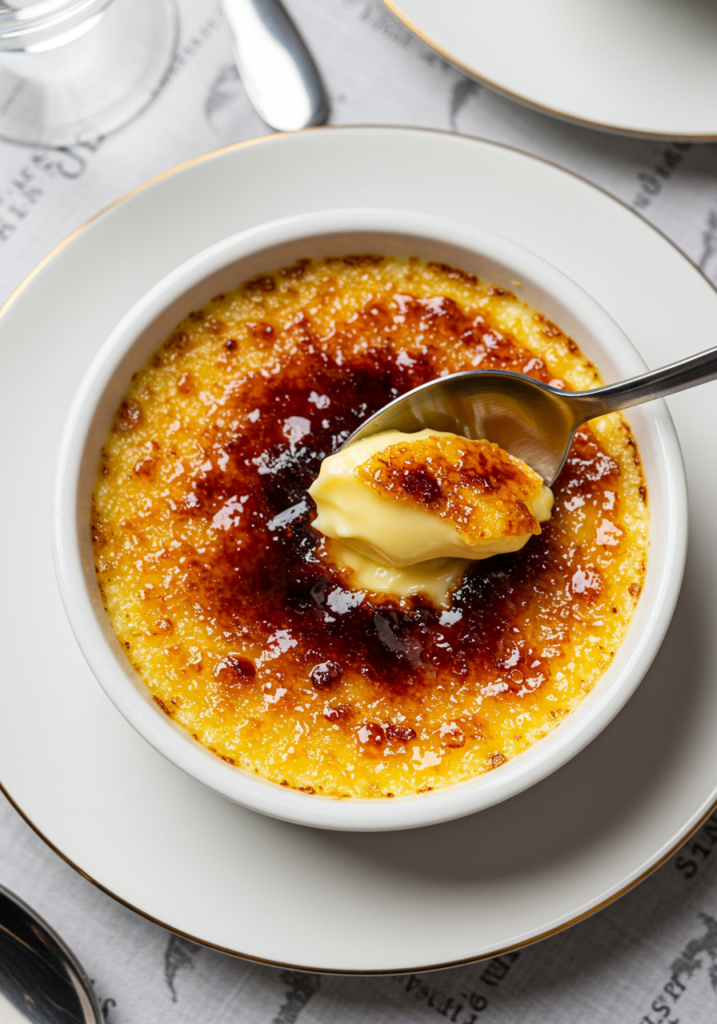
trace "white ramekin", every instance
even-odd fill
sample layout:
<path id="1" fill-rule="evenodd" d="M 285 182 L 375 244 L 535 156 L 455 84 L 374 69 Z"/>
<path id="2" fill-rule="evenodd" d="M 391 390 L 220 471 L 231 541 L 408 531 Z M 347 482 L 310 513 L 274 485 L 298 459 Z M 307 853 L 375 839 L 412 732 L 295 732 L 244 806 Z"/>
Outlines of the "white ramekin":
<path id="1" fill-rule="evenodd" d="M 302 257 L 371 253 L 425 257 L 452 264 L 510 289 L 518 279 L 521 296 L 572 335 L 609 382 L 645 371 L 641 357 L 605 311 L 564 274 L 535 255 L 491 233 L 433 216 L 401 210 L 329 210 L 291 217 L 242 232 L 201 252 L 159 282 L 128 312 L 106 340 L 84 378 L 70 410 L 61 443 L 53 516 L 55 564 L 62 598 L 72 628 L 86 660 L 110 699 L 140 734 L 174 764 L 217 793 L 248 808 L 289 821 L 320 827 L 351 830 L 390 830 L 433 824 L 479 811 L 526 789 L 562 766 L 596 736 L 624 705 L 647 671 L 665 635 L 680 588 L 687 540 L 687 499 L 681 452 L 666 404 L 657 401 L 629 412 L 629 420 L 641 453 L 649 493 L 650 549 L 645 585 L 627 635 L 608 670 L 576 710 L 547 737 L 496 770 L 469 781 L 416 796 L 371 800 L 339 800 L 290 790 L 228 765 L 192 739 L 188 732 L 160 712 L 119 646 L 104 610 L 96 582 L 89 524 L 90 502 L 101 448 L 116 410 L 136 370 L 190 311 L 258 274 L 276 269 Z"/>

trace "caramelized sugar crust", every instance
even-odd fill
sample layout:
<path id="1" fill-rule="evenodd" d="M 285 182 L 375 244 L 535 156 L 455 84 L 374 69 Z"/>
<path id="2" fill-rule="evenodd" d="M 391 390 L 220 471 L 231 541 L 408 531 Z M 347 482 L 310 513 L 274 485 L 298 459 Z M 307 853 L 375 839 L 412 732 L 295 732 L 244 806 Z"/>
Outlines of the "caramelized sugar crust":
<path id="1" fill-rule="evenodd" d="M 398 795 L 445 786 L 497 767 L 543 736 L 577 705 L 607 667 L 626 630 L 643 582 L 647 545 L 646 492 L 636 445 L 624 420 L 617 414 L 580 429 L 555 490 L 554 516 L 520 552 L 477 562 L 467 570 L 447 612 L 418 597 L 399 601 L 353 589 L 350 576 L 329 564 L 322 538 L 310 527 L 315 512 L 307 491 L 325 456 L 334 451 L 365 418 L 396 396 L 443 373 L 482 367 L 514 370 L 566 388 L 593 387 L 601 378 L 570 338 L 510 293 L 443 265 L 380 257 L 353 257 L 300 263 L 248 283 L 190 316 L 135 376 L 107 437 L 95 488 L 92 530 L 99 587 L 116 633 L 159 708 L 224 760 L 287 786 L 337 797 Z"/>
<path id="2" fill-rule="evenodd" d="M 541 532 L 539 523 L 526 503 L 532 503 L 542 491 L 542 478 L 523 463 L 496 445 L 484 440 L 474 441 L 458 438 L 433 436 L 423 440 L 400 442 L 378 452 L 354 470 L 357 476 L 380 496 L 402 501 L 435 514 L 451 523 L 458 534 L 470 543 L 488 537 L 522 536 Z"/>

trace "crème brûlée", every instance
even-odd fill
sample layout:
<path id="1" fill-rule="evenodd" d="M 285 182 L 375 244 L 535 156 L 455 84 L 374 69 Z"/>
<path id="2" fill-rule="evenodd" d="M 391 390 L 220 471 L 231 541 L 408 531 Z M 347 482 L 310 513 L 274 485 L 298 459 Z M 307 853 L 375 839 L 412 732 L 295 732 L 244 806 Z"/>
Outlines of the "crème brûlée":
<path id="1" fill-rule="evenodd" d="M 344 535 L 321 533 L 320 473 L 325 460 L 352 452 L 340 446 L 367 417 L 400 394 L 443 374 L 480 367 L 518 371 L 560 388 L 585 389 L 600 384 L 599 372 L 560 329 L 509 291 L 451 267 L 417 259 L 355 256 L 302 262 L 245 283 L 188 317 L 133 378 L 103 448 L 93 499 L 92 531 L 98 583 L 115 634 L 158 707 L 224 761 L 282 785 L 336 798 L 401 796 L 455 784 L 497 768 L 548 734 L 583 699 L 605 672 L 626 632 L 644 581 L 648 546 L 647 493 L 637 447 L 625 418 L 615 413 L 578 430 L 564 469 L 547 496 L 541 482 L 494 446 L 432 431 L 376 440 L 350 468 L 359 495 L 392 507 L 403 520 L 427 516 L 434 525 L 419 551 L 409 529 L 366 529 L 359 516 Z M 351 519 L 351 503 L 335 501 Z"/>

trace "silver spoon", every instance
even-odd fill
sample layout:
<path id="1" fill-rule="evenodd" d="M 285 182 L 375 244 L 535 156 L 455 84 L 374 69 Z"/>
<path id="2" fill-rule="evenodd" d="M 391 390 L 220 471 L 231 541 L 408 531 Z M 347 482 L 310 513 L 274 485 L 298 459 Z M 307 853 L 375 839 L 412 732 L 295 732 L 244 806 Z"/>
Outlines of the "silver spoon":
<path id="1" fill-rule="evenodd" d="M 269 126 L 281 131 L 294 131 L 323 122 L 328 115 L 329 107 L 318 71 L 299 33 L 279 0 L 221 0 L 224 13 L 231 35 L 236 62 L 243 85 L 257 113 Z"/>
<path id="2" fill-rule="evenodd" d="M 90 983 L 78 961 L 58 936 L 33 910 L 6 889 L 0 886 L 0 1021 L 9 1024 L 101 1024 L 102 1017 L 99 1005 Z"/>
<path id="3" fill-rule="evenodd" d="M 344 447 L 358 439 L 390 429 L 412 432 L 426 428 L 449 431 L 473 439 L 488 439 L 520 458 L 540 474 L 550 487 L 563 467 L 574 434 L 580 425 L 594 418 L 671 394 L 717 378 L 717 347 L 656 370 L 607 386 L 584 392 L 562 391 L 518 373 L 494 370 L 478 370 L 455 373 L 424 384 L 388 404 L 363 423 L 346 441 Z"/>

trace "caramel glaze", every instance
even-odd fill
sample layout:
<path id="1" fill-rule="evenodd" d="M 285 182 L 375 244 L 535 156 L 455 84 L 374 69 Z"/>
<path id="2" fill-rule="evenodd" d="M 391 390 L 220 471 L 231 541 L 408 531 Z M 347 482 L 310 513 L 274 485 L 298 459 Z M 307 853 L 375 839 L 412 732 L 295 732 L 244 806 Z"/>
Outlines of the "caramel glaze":
<path id="1" fill-rule="evenodd" d="M 356 595 L 347 576 L 327 558 L 325 540 L 311 528 L 316 509 L 306 492 L 322 464 L 363 420 L 397 396 L 446 372 L 476 366 L 517 371 L 546 382 L 558 383 L 542 359 L 450 297 L 413 297 L 406 294 L 370 300 L 357 314 L 337 323 L 330 345 L 303 313 L 287 327 L 268 317 L 248 325 L 247 338 L 227 336 L 229 329 L 212 311 L 192 315 L 199 329 L 214 336 L 225 369 L 221 424 L 207 415 L 199 441 L 212 466 L 192 476 L 171 516 L 175 523 L 198 524 L 214 538 L 202 555 L 185 545 L 182 571 L 172 584 L 224 637 L 216 655 L 205 651 L 204 659 L 227 702 L 266 686 L 267 672 L 290 664 L 290 671 L 279 675 L 298 701 L 307 689 L 318 697 L 319 718 L 342 732 L 361 757 L 376 758 L 391 753 L 410 757 L 412 741 L 421 740 L 422 707 L 436 687 L 450 692 L 467 682 L 515 715 L 522 699 L 539 691 L 551 676 L 551 656 L 558 663 L 571 636 L 571 623 L 588 618 L 605 585 L 603 570 L 572 527 L 571 509 L 588 505 L 597 510 L 609 507 L 615 522 L 620 468 L 588 426 L 579 431 L 555 488 L 555 516 L 520 552 L 473 563 L 453 594 L 451 611 L 443 613 L 422 596 L 399 600 L 383 595 Z M 118 411 L 108 449 L 127 443 L 142 427 L 152 394 L 152 364 Z M 231 361 L 240 346 L 275 347 L 290 333 L 293 354 L 268 371 L 256 369 L 233 378 Z M 462 713 L 440 726 L 440 749 L 448 752 L 485 737 L 480 715 Z M 191 394 L 195 382 L 183 364 L 188 335 L 180 330 L 154 358 L 153 367 L 173 367 L 179 394 Z M 136 462 L 133 474 L 159 486 L 159 470 L 172 459 L 171 442 L 157 436 L 150 453 Z M 102 571 L 103 549 L 120 528 L 96 509 L 93 527 L 101 589 L 114 583 L 112 570 Z M 357 678 L 381 699 L 382 715 L 372 715 L 351 700 L 346 679 Z M 278 636 L 291 637 L 291 649 L 264 668 L 245 652 L 269 648 Z M 345 795 L 343 786 L 315 770 L 305 790 Z M 508 756 L 488 743 L 484 759 L 471 772 L 498 767 Z M 150 686 L 161 709 L 172 715 L 183 704 Z M 112 452 L 105 453 L 99 481 L 115 473 Z M 159 618 L 153 635 L 174 630 L 171 618 Z M 608 539 L 599 552 L 611 558 L 620 543 Z M 271 276 L 244 287 L 271 290 Z M 211 747 L 234 764 L 236 751 Z M 559 702 L 551 716 L 565 714 L 571 708 Z M 122 522 L 122 529 L 137 531 L 137 523 Z M 271 777 L 285 783 L 280 766 Z M 634 442 L 623 429 L 637 463 Z M 127 640 L 129 658 L 135 643 Z"/>
<path id="2" fill-rule="evenodd" d="M 535 593 L 555 591 L 554 577 L 561 578 L 568 599 L 590 604 L 601 588 L 600 571 L 591 567 L 591 586 L 573 596 L 570 585 L 579 561 L 553 549 L 551 524 L 522 553 L 494 558 L 470 568 L 452 601 L 462 617 L 450 627 L 437 625 L 441 614 L 420 596 L 400 602 L 379 597 L 335 615 L 326 606 L 327 593 L 340 584 L 317 551 L 323 539 L 310 527 L 316 510 L 307 494 L 324 458 L 336 450 L 367 417 L 404 392 L 435 378 L 442 366 L 432 353 L 417 357 L 410 367 L 397 362 L 393 348 L 371 348 L 339 365 L 319 350 L 288 366 L 268 380 L 255 373 L 232 393 L 231 400 L 237 411 L 259 408 L 263 413 L 252 430 L 221 439 L 221 448 L 231 456 L 224 472 L 211 471 L 192 489 L 197 501 L 181 510 L 189 517 L 212 518 L 237 495 L 245 496 L 241 532 L 225 531 L 211 556 L 189 565 L 185 584 L 203 607 L 211 610 L 222 630 L 248 626 L 259 643 L 286 629 L 297 642 L 291 656 L 323 679 L 313 685 L 329 691 L 348 668 L 360 673 L 377 685 L 400 691 L 403 698 L 420 699 L 421 688 L 434 682 L 436 670 L 484 676 L 507 667 L 537 683 L 540 674 L 529 638 L 507 639 L 519 611 L 533 605 Z M 487 348 L 481 367 L 520 371 L 534 356 L 507 338 L 485 346 L 486 326 L 474 326 L 453 301 L 443 300 L 429 311 L 428 326 L 445 343 Z M 555 493 L 584 495 L 615 486 L 619 466 L 601 450 L 589 427 L 579 431 Z M 392 315 L 385 305 L 373 303 L 346 332 L 360 335 L 392 326 Z M 292 448 L 283 431 L 284 423 L 293 416 L 310 420 L 316 426 Z M 419 321 L 426 327 L 426 311 L 423 303 L 405 303 L 406 333 L 413 333 Z M 326 396 L 331 402 L 319 421 L 310 394 Z M 528 375 L 545 382 L 552 378 L 544 366 L 531 369 Z M 338 667 L 327 682 L 319 666 L 329 662 Z M 202 444 L 214 448 L 218 440 L 210 426 Z M 307 325 L 304 340 L 308 349 L 317 341 Z M 525 684 L 509 680 L 510 689 L 519 693 Z M 264 335 L 271 335 L 269 324 L 259 326 Z M 251 544 L 246 545 L 246 531 L 251 531 Z"/>

